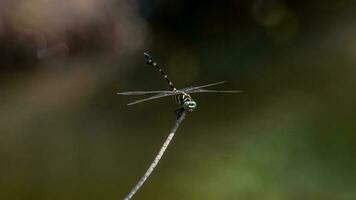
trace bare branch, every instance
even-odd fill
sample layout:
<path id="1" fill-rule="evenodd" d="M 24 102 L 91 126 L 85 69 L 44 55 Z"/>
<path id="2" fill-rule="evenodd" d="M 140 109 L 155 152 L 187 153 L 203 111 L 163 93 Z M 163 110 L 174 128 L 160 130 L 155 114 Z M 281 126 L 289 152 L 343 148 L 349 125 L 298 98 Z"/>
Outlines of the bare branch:
<path id="1" fill-rule="evenodd" d="M 184 120 L 186 116 L 186 112 L 184 111 L 180 117 L 176 120 L 175 124 L 167 138 L 162 146 L 160 150 L 151 164 L 146 172 L 138 182 L 127 195 L 124 199 L 125 200 L 130 200 L 135 193 L 139 190 L 150 175 L 153 171 L 159 162 L 163 155 L 169 144 L 173 138 L 182 121 Z"/>

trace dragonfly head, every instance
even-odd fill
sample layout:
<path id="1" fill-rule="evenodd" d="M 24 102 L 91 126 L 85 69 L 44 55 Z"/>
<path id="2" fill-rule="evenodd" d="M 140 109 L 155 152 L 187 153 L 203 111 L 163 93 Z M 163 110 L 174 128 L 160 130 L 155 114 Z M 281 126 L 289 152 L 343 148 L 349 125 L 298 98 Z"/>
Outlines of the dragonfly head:
<path id="1" fill-rule="evenodd" d="M 194 100 L 190 99 L 188 100 L 186 100 L 183 104 L 183 108 L 189 112 L 191 112 L 196 108 L 197 104 Z"/>

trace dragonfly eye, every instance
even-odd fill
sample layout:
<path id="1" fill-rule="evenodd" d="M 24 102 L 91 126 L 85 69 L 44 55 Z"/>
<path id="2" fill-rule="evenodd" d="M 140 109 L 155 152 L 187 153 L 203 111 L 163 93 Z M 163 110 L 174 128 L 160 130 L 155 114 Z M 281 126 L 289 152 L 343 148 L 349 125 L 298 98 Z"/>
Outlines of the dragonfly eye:
<path id="1" fill-rule="evenodd" d="M 196 102 L 192 100 L 187 100 L 189 101 L 185 101 L 183 105 L 184 108 L 190 112 L 191 112 L 196 108 L 197 104 Z"/>

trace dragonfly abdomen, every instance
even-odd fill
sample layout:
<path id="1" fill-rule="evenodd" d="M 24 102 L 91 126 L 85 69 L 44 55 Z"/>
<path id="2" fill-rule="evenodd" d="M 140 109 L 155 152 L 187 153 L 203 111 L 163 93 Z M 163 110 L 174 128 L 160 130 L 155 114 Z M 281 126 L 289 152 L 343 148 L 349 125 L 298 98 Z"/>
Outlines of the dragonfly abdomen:
<path id="1" fill-rule="evenodd" d="M 145 53 L 144 54 L 144 55 L 147 60 L 147 64 L 152 66 L 154 67 L 160 72 L 161 76 L 165 79 L 168 84 L 172 89 L 172 90 L 176 91 L 177 90 L 174 85 L 170 80 L 166 74 L 163 70 L 153 59 L 149 54 Z"/>

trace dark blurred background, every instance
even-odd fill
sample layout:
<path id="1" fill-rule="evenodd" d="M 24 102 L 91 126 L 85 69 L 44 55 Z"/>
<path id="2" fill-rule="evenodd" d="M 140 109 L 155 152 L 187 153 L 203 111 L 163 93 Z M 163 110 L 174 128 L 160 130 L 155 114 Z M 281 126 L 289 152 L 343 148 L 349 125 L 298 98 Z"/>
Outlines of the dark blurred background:
<path id="1" fill-rule="evenodd" d="M 290 200 L 308 199 L 351 200 L 356 199 L 356 122 L 356 93 L 356 6 L 353 0 L 300 0 L 228 0 L 224 1 L 200 0 L 165 1 L 161 0 L 64 0 L 0 0 L 0 199 L 27 200 L 122 199 L 145 171 L 165 139 L 175 119 L 173 112 L 177 107 L 172 97 L 127 107 L 125 104 L 137 98 L 114 95 L 119 91 L 142 90 L 164 90 L 169 88 L 157 72 L 145 63 L 142 52 L 147 51 L 159 62 L 178 87 L 183 87 L 227 80 L 226 85 L 216 86 L 216 89 L 240 89 L 246 92 L 239 94 L 201 94 L 192 96 L 198 100 L 198 108 L 186 118 L 155 172 L 134 199 L 156 199 L 185 200 L 245 199 Z"/>

